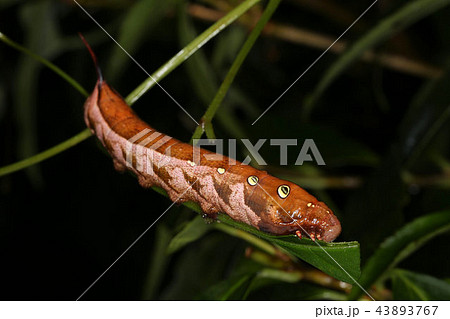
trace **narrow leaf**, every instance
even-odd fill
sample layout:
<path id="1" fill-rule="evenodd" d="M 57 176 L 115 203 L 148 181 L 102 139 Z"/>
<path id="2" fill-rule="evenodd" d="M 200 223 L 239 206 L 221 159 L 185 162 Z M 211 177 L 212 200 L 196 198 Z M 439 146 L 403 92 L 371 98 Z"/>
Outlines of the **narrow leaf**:
<path id="1" fill-rule="evenodd" d="M 246 232 L 268 241 L 284 249 L 289 253 L 307 262 L 333 277 L 340 280 L 354 284 L 360 275 L 360 263 L 359 242 L 343 242 L 327 243 L 319 241 L 314 242 L 308 239 L 298 239 L 295 235 L 285 236 L 277 236 L 262 232 L 251 226 L 240 222 L 235 221 L 225 214 L 218 214 L 218 220 L 219 222 Z M 202 212 L 197 203 L 185 202 L 184 205 L 197 212 Z M 162 194 L 167 196 L 161 188 L 152 188 Z"/>
<path id="2" fill-rule="evenodd" d="M 152 78 L 149 78 L 136 88 L 126 99 L 129 104 L 133 104 L 137 100 L 151 88 L 157 80 L 163 78 L 187 59 L 194 53 L 200 49 L 204 44 L 208 42 L 224 29 L 232 23 L 253 6 L 261 0 L 246 0 L 239 5 L 222 18 L 215 23 L 196 38 L 188 45 L 184 47 L 181 51 L 156 71 Z"/>
<path id="3" fill-rule="evenodd" d="M 148 272 L 146 278 L 143 288 L 142 299 L 147 300 L 153 300 L 157 291 L 160 286 L 165 274 L 167 270 L 167 265 L 170 261 L 170 257 L 165 253 L 167 249 L 169 243 L 172 237 L 172 233 L 168 227 L 164 224 L 160 224 L 156 231 L 156 235 L 154 244 L 153 248 L 151 252 L 151 261 L 148 268 Z"/>
<path id="4" fill-rule="evenodd" d="M 213 300 L 222 300 L 220 301 L 229 300 L 241 300 L 245 299 L 246 293 L 251 284 L 255 274 L 246 274 L 225 280 L 224 280 L 209 288 L 201 297 L 202 299 Z"/>
<path id="5" fill-rule="evenodd" d="M 168 247 L 167 252 L 168 254 L 172 254 L 190 243 L 200 238 L 213 228 L 206 223 L 200 215 L 199 215 L 189 222 L 185 226 L 171 241 Z"/>
<path id="6" fill-rule="evenodd" d="M 443 280 L 427 275 L 399 269 L 392 272 L 393 288 L 393 295 L 395 300 L 420 300 L 425 301 L 434 300 L 432 301 L 441 300 L 450 300 L 450 284 Z"/>

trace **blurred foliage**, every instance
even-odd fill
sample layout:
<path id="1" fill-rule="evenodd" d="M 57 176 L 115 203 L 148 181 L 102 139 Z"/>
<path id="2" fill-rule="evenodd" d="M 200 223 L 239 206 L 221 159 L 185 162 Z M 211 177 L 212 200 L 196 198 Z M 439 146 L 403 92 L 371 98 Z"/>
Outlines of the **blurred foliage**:
<path id="1" fill-rule="evenodd" d="M 318 246 L 307 239 L 299 240 L 291 236 L 271 236 L 221 215 L 218 222 L 206 224 L 192 203 L 172 207 L 83 297 L 87 300 L 124 300 L 145 299 L 170 300 L 335 300 L 369 298 L 360 287 L 376 299 L 415 300 L 449 300 L 450 259 L 446 258 L 450 215 L 449 106 L 450 0 L 380 0 L 320 59 L 308 71 L 309 67 L 374 1 L 323 1 L 320 7 L 312 0 L 256 1 L 216 0 L 145 0 L 77 1 L 150 73 L 158 69 L 162 85 L 198 122 L 206 113 L 211 121 L 207 128 L 219 138 L 247 138 L 254 142 L 261 138 L 314 139 L 327 165 L 294 165 L 301 145 L 289 147 L 288 165 L 279 165 L 279 151 L 267 142 L 260 150 L 272 174 L 298 183 L 329 204 L 341 220 L 343 232 L 336 243 Z M 132 175 L 115 173 L 111 162 L 94 138 L 80 144 L 87 136 L 82 116 L 83 88 L 90 90 L 95 82 L 95 69 L 76 32 L 82 32 L 94 47 L 109 83 L 131 101 L 141 117 L 158 129 L 188 143 L 197 126 L 159 87 L 149 90 L 147 75 L 71 0 L 0 1 L 0 167 L 0 212 L 2 300 L 22 300 L 75 299 L 167 209 L 171 202 L 156 192 L 141 189 Z M 238 14 L 239 19 L 225 28 L 207 28 L 242 3 L 249 5 Z M 308 70 L 256 124 L 251 125 L 304 71 Z M 176 60 L 178 51 L 189 48 L 194 54 Z M 249 154 L 238 144 L 238 160 L 242 160 Z M 24 159 L 12 170 L 4 167 Z"/>

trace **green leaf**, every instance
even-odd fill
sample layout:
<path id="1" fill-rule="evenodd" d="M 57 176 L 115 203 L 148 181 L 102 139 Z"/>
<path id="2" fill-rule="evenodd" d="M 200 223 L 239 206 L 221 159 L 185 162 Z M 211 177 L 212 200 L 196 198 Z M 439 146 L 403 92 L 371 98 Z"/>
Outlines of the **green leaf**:
<path id="1" fill-rule="evenodd" d="M 264 287 L 276 285 L 282 282 L 290 284 L 294 284 L 299 282 L 303 279 L 303 274 L 299 272 L 293 272 L 288 270 L 284 270 L 269 268 L 264 268 L 257 271 L 250 285 L 248 287 L 244 299 L 248 299 L 246 298 L 253 293 L 258 291 L 264 288 Z"/>
<path id="2" fill-rule="evenodd" d="M 314 242 L 308 239 L 298 239 L 295 235 L 285 236 L 277 236 L 262 232 L 251 226 L 240 222 L 235 221 L 225 214 L 218 214 L 218 222 L 228 225 L 255 236 L 268 241 L 284 249 L 288 253 L 301 259 L 307 262 L 331 276 L 337 279 L 354 284 L 356 279 L 360 277 L 360 263 L 359 242 L 354 242 L 327 243 L 320 241 Z M 184 205 L 199 213 L 202 211 L 196 203 L 186 202 L 182 205 Z M 162 194 L 166 194 L 161 188 L 152 188 Z M 252 243 L 250 238 L 245 239 Z M 218 229 L 223 227 L 220 223 Z M 257 247 L 262 248 L 256 243 Z"/>
<path id="3" fill-rule="evenodd" d="M 216 300 L 246 300 L 248 296 L 266 287 L 270 287 L 282 283 L 293 284 L 298 283 L 302 278 L 301 274 L 295 272 L 266 268 L 260 269 L 256 268 L 249 272 L 237 275 L 222 281 L 208 289 L 205 293 L 201 295 L 201 299 Z M 292 295 L 283 297 L 290 300 L 303 299 L 312 299 L 318 297 L 319 293 L 324 299 L 339 300 L 344 300 L 345 296 L 344 294 L 328 289 L 302 283 L 302 286 L 294 286 L 297 287 L 302 287 L 301 292 L 296 289 L 296 295 L 292 299 Z M 303 290 L 305 285 L 309 288 L 314 288 Z"/>
<path id="4" fill-rule="evenodd" d="M 246 40 L 247 30 L 243 27 L 239 25 L 229 27 L 217 40 L 217 43 L 214 48 L 212 56 L 212 65 L 216 70 L 220 70 L 224 69 L 231 64 L 235 58 L 244 41 Z"/>
<path id="5" fill-rule="evenodd" d="M 200 238 L 213 228 L 209 225 L 208 225 L 200 215 L 195 217 L 195 218 L 185 225 L 183 229 L 172 239 L 167 249 L 167 253 L 171 254 L 177 251 L 192 242 Z"/>
<path id="6" fill-rule="evenodd" d="M 247 0 L 235 8 L 209 28 L 196 38 L 155 72 L 125 98 L 126 102 L 130 105 L 134 104 L 137 100 L 158 82 L 170 73 L 177 67 L 185 61 L 222 30 L 232 23 L 260 0 Z M 70 148 L 91 136 L 87 128 L 71 138 L 61 143 L 42 152 L 15 163 L 0 168 L 0 176 L 6 175 L 11 173 L 34 165 L 54 156 Z M 51 63 L 42 57 L 38 59 L 38 55 L 10 41 L 0 33 L 1 39 L 5 42 L 13 47 L 30 55 L 39 62 L 51 67 Z M 56 72 L 72 85 L 77 84 L 72 79 L 72 81 L 55 67 L 50 68 Z M 46 51 L 56 46 L 55 42 L 50 46 L 46 47 Z M 78 85 L 77 89 L 84 94 L 83 89 Z M 39 46 L 42 47 L 42 41 L 38 41 Z M 223 117 L 226 123 L 227 118 Z"/>
<path id="7" fill-rule="evenodd" d="M 367 288 L 379 280 L 386 271 L 396 265 L 423 245 L 432 238 L 442 233 L 450 230 L 450 211 L 445 211 L 421 217 L 406 225 L 393 235 L 385 240 L 377 251 L 368 261 L 363 270 L 359 283 L 362 287 Z M 348 299 L 356 299 L 361 295 L 362 291 L 358 286 L 354 286 Z"/>
<path id="8" fill-rule="evenodd" d="M 394 300 L 420 300 L 425 301 L 434 300 L 432 301 L 441 300 L 450 300 L 450 284 L 445 281 L 428 275 L 411 272 L 406 270 L 397 269 L 392 272 L 391 276 L 393 281 L 393 292 Z"/>
<path id="9" fill-rule="evenodd" d="M 14 92 L 14 98 L 15 104 L 13 108 L 17 122 L 17 129 L 21 133 L 16 137 L 18 151 L 17 158 L 26 158 L 37 152 L 38 147 L 37 132 L 38 128 L 37 117 L 37 102 L 39 77 L 42 66 L 38 62 L 27 57 L 21 57 L 16 73 Z M 57 8 L 53 1 L 47 0 L 45 1 L 37 1 L 29 2 L 20 9 L 21 27 L 26 30 L 26 47 L 45 58 L 50 60 L 62 52 L 61 37 L 56 19 L 57 15 Z M 43 187 L 43 179 L 40 171 L 38 167 L 30 167 L 27 172 L 31 181 L 35 187 Z"/>
<path id="10" fill-rule="evenodd" d="M 427 151 L 434 137 L 449 119 L 450 115 L 450 93 L 448 89 L 450 82 L 450 61 L 448 61 L 443 76 L 432 80 L 426 83 L 416 95 L 402 121 L 399 127 L 400 151 L 402 157 L 405 158 L 405 166 L 411 167 L 421 154 L 428 156 L 433 152 Z M 443 146 L 444 150 L 447 147 Z"/>
<path id="11" fill-rule="evenodd" d="M 89 93 L 74 79 L 69 75 L 57 66 L 48 60 L 14 41 L 9 38 L 4 34 L 0 31 L 0 41 L 2 41 L 6 44 L 15 49 L 27 55 L 33 59 L 47 67 L 53 71 L 68 83 L 74 88 L 80 92 L 84 97 L 88 97 Z"/>
<path id="12" fill-rule="evenodd" d="M 203 104 L 208 105 L 213 97 L 218 88 L 218 82 L 215 74 L 208 61 L 204 50 L 199 50 L 186 61 L 185 67 L 189 76 L 192 81 L 191 84 L 195 92 L 202 102 Z M 185 46 L 198 36 L 191 19 L 189 16 L 185 5 L 180 5 L 178 9 L 178 33 L 181 46 Z"/>
<path id="13" fill-rule="evenodd" d="M 268 234 L 260 231 L 248 225 L 233 220 L 226 215 L 221 214 L 218 219 L 224 223 L 245 231 L 264 239 L 282 248 L 293 255 L 312 265 L 331 276 L 337 279 L 354 284 L 356 279 L 360 277 L 360 263 L 359 244 L 354 242 L 327 243 L 320 241 L 314 242 L 308 239 L 298 239 L 295 235 L 285 236 L 277 236 Z"/>
<path id="14" fill-rule="evenodd" d="M 212 300 L 244 300 L 248 290 L 254 278 L 254 274 L 246 274 L 224 280 L 212 286 L 201 295 L 201 299 Z"/>
<path id="15" fill-rule="evenodd" d="M 190 57 L 188 61 L 185 63 L 188 75 L 190 79 L 195 92 L 205 106 L 209 105 L 219 88 L 217 77 L 212 68 L 204 52 L 199 50 L 196 54 Z M 222 127 L 228 131 L 231 135 L 237 138 L 245 136 L 244 132 L 237 122 L 234 116 L 229 112 L 227 112 L 229 106 L 228 102 L 224 102 L 224 107 L 221 109 L 226 112 L 219 112 L 215 118 L 221 123 Z M 183 6 L 179 6 L 183 9 L 179 11 L 179 31 L 180 41 L 182 45 L 190 42 L 197 36 L 191 20 L 187 14 Z M 200 136 L 196 136 L 193 138 L 200 138 Z"/>
<path id="16" fill-rule="evenodd" d="M 444 7 L 450 3 L 450 0 L 417 0 L 408 2 L 400 9 L 390 16 L 381 21 L 377 26 L 373 28 L 350 48 L 330 67 L 321 80 L 310 97 L 307 100 L 303 109 L 305 117 L 309 117 L 316 102 L 332 82 L 354 62 L 362 56 L 366 52 L 407 27 Z"/>
<path id="17" fill-rule="evenodd" d="M 256 41 L 259 37 L 264 27 L 276 10 L 281 0 L 270 0 L 260 18 L 243 45 L 232 64 L 226 76 L 214 97 L 214 98 L 204 116 L 205 119 L 211 121 L 214 115 L 225 97 L 239 70 Z"/>
<path id="18" fill-rule="evenodd" d="M 171 257 L 166 254 L 167 248 L 172 237 L 172 231 L 166 226 L 164 224 L 160 224 L 156 231 L 156 235 L 155 239 L 154 246 L 151 253 L 152 257 L 151 261 L 148 268 L 148 272 L 146 278 L 143 288 L 142 299 L 147 300 L 151 300 L 155 298 L 155 293 L 161 284 L 164 277 L 164 275 L 167 270 L 167 265 Z"/>
<path id="19" fill-rule="evenodd" d="M 231 257 L 236 256 L 236 245 L 225 245 L 224 241 L 239 243 L 237 240 L 231 239 L 224 234 L 217 232 L 211 232 L 202 240 L 200 240 L 180 251 L 177 257 L 176 262 L 171 265 L 171 273 L 170 280 L 166 281 L 166 286 L 161 287 L 160 299 L 165 300 L 183 300 L 204 299 L 208 296 L 200 296 L 196 298 L 200 292 L 205 291 L 224 279 L 224 274 L 228 273 L 230 269 L 229 261 Z M 238 256 L 241 256 L 241 251 Z"/>

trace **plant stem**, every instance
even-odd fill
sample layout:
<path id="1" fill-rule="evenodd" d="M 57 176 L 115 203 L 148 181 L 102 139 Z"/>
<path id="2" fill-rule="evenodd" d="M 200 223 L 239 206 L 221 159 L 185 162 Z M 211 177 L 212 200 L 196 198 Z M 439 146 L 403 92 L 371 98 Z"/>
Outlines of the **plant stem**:
<path id="1" fill-rule="evenodd" d="M 79 133 L 63 142 L 52 147 L 42 152 L 35 155 L 9 165 L 0 168 L 0 177 L 17 171 L 28 167 L 43 161 L 56 155 L 76 145 L 91 136 L 89 129 L 85 129 Z"/>
<path id="2" fill-rule="evenodd" d="M 141 84 L 127 96 L 126 100 L 129 105 L 133 104 L 144 94 L 159 81 L 163 79 L 168 74 L 186 60 L 194 53 L 224 29 L 232 23 L 257 3 L 262 0 L 246 0 L 215 23 L 191 42 L 161 67 L 150 77 Z"/>
<path id="3" fill-rule="evenodd" d="M 152 76 L 145 81 L 126 97 L 126 101 L 130 106 L 134 103 L 149 89 L 154 86 L 154 84 L 162 79 L 188 58 L 210 40 L 243 14 L 250 8 L 261 0 L 247 0 L 230 12 L 195 39 L 155 72 Z M 76 145 L 91 136 L 89 130 L 85 129 L 71 138 L 42 152 L 12 164 L 0 167 L 0 177 L 12 173 L 43 161 L 68 149 Z M 66 73 L 46 59 L 34 53 L 13 41 L 0 32 L 0 40 L 14 48 L 30 56 L 51 69 L 73 86 L 85 97 L 89 95 L 87 91 Z"/>

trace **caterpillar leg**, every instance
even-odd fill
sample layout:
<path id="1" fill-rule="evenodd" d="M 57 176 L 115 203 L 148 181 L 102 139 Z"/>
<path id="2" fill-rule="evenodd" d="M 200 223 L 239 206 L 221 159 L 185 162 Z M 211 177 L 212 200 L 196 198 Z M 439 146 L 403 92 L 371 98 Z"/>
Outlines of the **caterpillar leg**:
<path id="1" fill-rule="evenodd" d="M 297 230 L 295 233 L 296 236 L 300 239 L 302 239 L 302 234 L 300 230 Z"/>
<path id="2" fill-rule="evenodd" d="M 114 168 L 117 169 L 115 170 L 122 173 L 126 171 L 126 166 L 124 165 L 119 161 L 115 159 L 113 159 Z"/>
<path id="3" fill-rule="evenodd" d="M 139 177 L 138 175 L 138 181 L 140 185 L 144 188 L 149 188 L 155 185 L 151 178 L 140 175 Z"/>
<path id="4" fill-rule="evenodd" d="M 209 214 L 206 213 L 202 214 L 202 216 L 203 219 L 206 224 L 210 224 L 214 223 L 217 219 L 217 213 L 215 213 Z"/>

